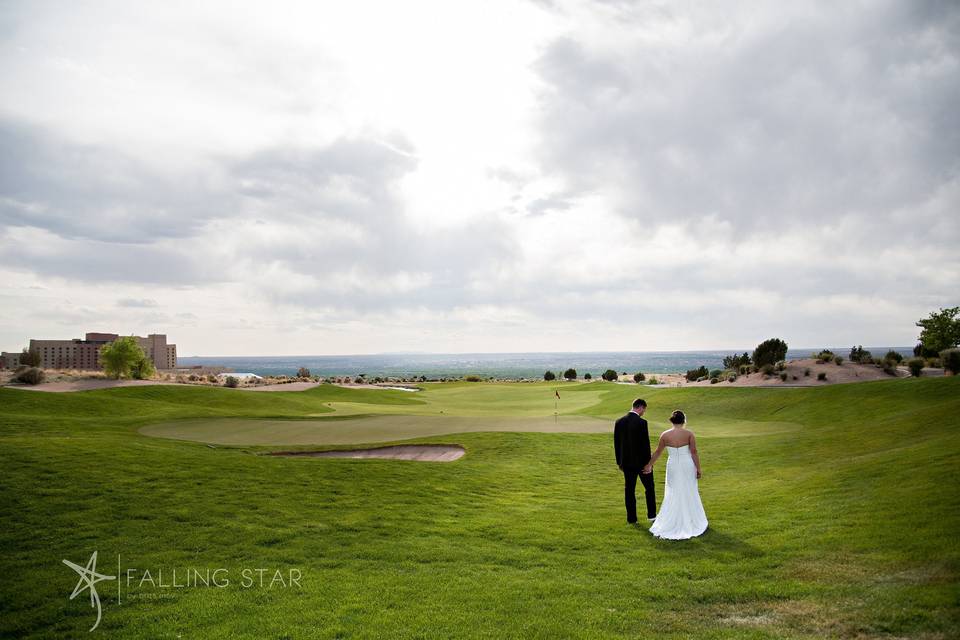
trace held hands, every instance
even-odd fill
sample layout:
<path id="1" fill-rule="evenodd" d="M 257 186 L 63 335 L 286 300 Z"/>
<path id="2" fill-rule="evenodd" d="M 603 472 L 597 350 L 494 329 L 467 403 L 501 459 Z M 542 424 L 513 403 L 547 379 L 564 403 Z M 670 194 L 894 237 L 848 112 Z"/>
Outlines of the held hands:
<path id="1" fill-rule="evenodd" d="M 648 474 L 652 473 L 652 464 L 647 464 L 647 465 L 643 467 L 642 472 L 644 474 Z"/>

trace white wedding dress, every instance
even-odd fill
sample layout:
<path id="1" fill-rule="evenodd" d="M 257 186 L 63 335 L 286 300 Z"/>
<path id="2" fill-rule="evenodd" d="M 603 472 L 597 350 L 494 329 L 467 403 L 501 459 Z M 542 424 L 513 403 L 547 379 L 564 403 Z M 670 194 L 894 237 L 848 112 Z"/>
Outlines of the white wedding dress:
<path id="1" fill-rule="evenodd" d="M 666 465 L 665 491 L 660 510 L 649 531 L 656 537 L 675 540 L 692 538 L 701 535 L 706 530 L 708 523 L 699 494 L 695 467 L 688 444 L 681 447 L 668 447 L 668 459 Z"/>

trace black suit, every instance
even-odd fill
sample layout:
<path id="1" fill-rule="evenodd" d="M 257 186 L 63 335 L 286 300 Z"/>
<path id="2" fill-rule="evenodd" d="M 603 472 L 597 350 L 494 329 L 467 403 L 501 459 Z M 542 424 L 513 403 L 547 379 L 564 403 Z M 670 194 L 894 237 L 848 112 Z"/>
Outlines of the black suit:
<path id="1" fill-rule="evenodd" d="M 625 483 L 625 503 L 628 522 L 637 522 L 635 489 L 638 476 L 644 486 L 648 518 L 656 517 L 655 487 L 652 473 L 646 474 L 641 473 L 642 469 L 651 460 L 651 451 L 647 421 L 632 411 L 615 422 L 614 437 L 615 452 L 617 464 L 623 472 Z"/>

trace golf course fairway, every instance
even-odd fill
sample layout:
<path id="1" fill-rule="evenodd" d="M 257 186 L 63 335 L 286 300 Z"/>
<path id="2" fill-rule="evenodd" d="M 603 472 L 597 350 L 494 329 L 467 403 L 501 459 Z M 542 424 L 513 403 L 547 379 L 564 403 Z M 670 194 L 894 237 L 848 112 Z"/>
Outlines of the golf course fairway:
<path id="1" fill-rule="evenodd" d="M 637 638 L 954 638 L 960 625 L 960 503 L 955 475 L 960 461 L 960 378 L 894 380 L 809 388 L 658 388 L 597 382 L 585 384 L 471 383 L 429 384 L 416 393 L 323 385 L 310 390 L 259 394 L 212 387 L 161 385 L 48 395 L 0 387 L 0 478 L 2 565 L 0 637 L 247 638 Z M 683 542 L 662 541 L 625 522 L 621 476 L 613 460 L 612 423 L 638 395 L 645 398 L 654 442 L 672 409 L 683 409 L 698 440 L 704 474 L 699 487 L 710 525 L 704 536 Z M 466 454 L 444 465 L 408 460 L 268 456 L 269 452 L 428 443 L 459 445 Z M 80 575 L 63 560 L 85 567 L 95 551 L 101 621 L 88 633 L 98 614 L 89 587 L 70 600 Z M 662 499 L 664 465 L 655 467 L 658 499 Z"/>

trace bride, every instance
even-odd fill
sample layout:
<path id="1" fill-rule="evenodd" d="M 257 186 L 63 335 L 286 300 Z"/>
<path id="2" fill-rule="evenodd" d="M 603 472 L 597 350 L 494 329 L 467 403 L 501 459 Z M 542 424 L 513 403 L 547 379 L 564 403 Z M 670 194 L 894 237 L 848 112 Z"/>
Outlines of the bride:
<path id="1" fill-rule="evenodd" d="M 691 431 L 685 428 L 686 419 L 684 413 L 678 410 L 673 412 L 669 419 L 673 426 L 661 434 L 657 448 L 643 472 L 650 473 L 653 465 L 660 456 L 665 448 L 670 449 L 666 466 L 665 493 L 660 511 L 649 531 L 656 537 L 675 540 L 691 538 L 702 534 L 706 529 L 708 524 L 698 491 L 698 480 L 701 476 L 700 460 L 697 452 L 695 436 Z"/>

